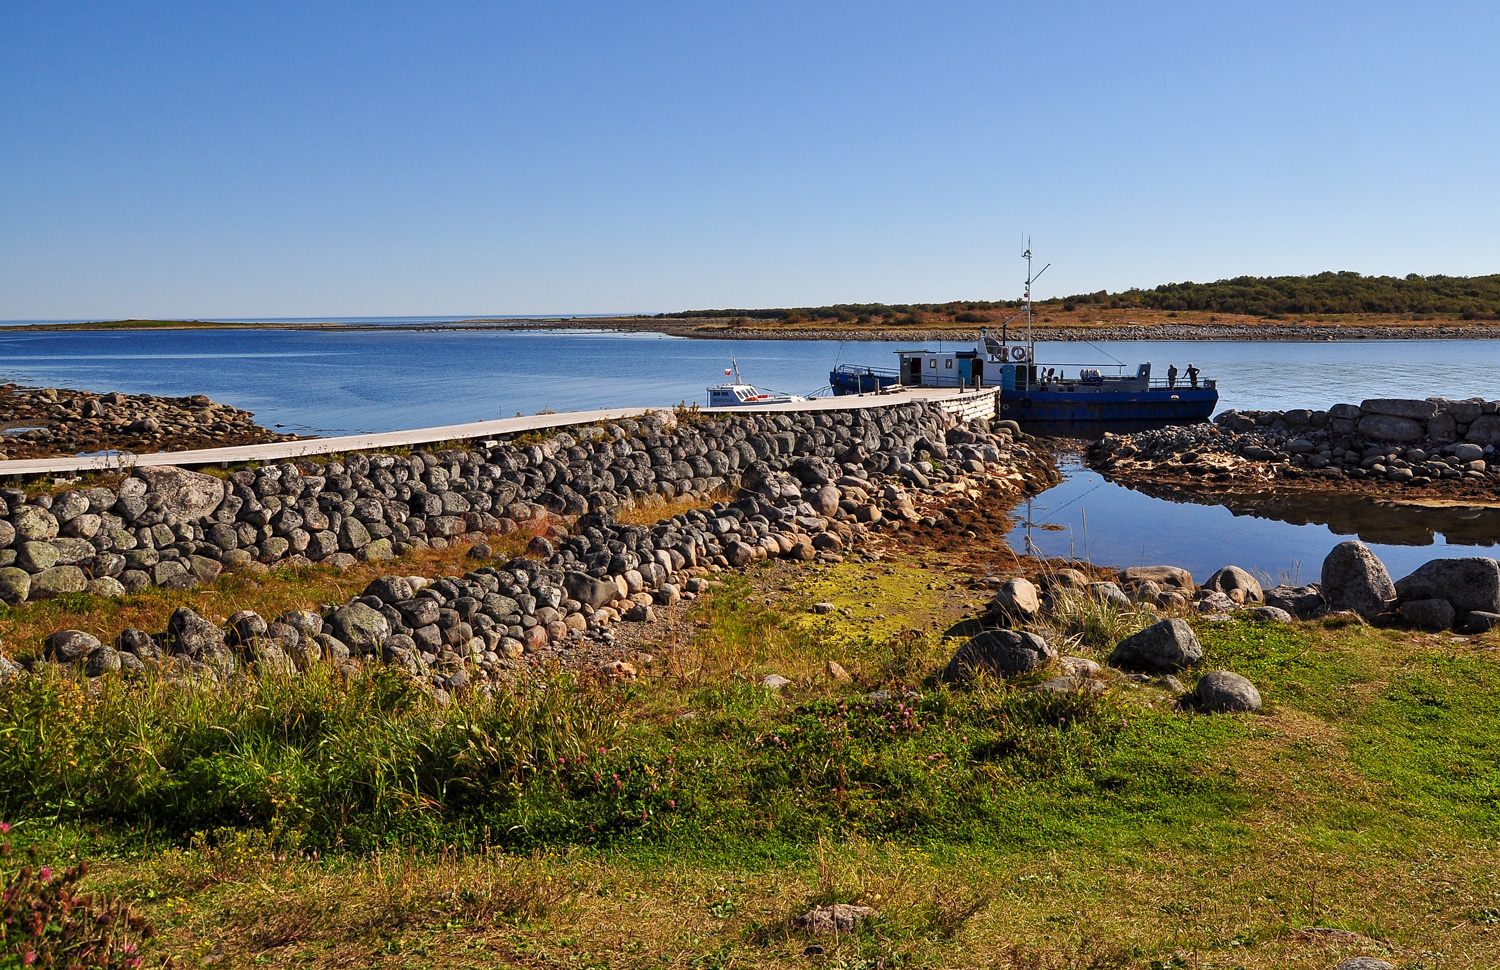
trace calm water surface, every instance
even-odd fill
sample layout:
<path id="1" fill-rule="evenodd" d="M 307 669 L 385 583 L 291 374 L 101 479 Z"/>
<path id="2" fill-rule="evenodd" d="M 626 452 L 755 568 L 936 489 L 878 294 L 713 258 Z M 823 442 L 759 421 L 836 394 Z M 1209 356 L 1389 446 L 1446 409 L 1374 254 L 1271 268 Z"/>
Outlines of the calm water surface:
<path id="1" fill-rule="evenodd" d="M 692 340 L 653 334 L 580 332 L 276 331 L 196 330 L 122 333 L 0 333 L 0 381 L 177 396 L 200 393 L 254 412 L 264 424 L 321 435 L 396 430 L 555 410 L 703 402 L 735 357 L 746 381 L 805 395 L 826 385 L 828 369 L 840 362 L 893 366 L 895 344 L 881 342 Z M 1314 580 L 1328 548 L 1355 534 L 1374 544 L 1396 575 L 1439 555 L 1480 554 L 1500 537 L 1496 512 L 1392 509 L 1357 500 L 1330 501 L 1324 508 L 1226 507 L 1176 503 L 1115 486 L 1081 467 L 1072 467 L 1065 482 L 1034 501 L 1032 519 L 1061 529 L 1030 528 L 1031 539 L 1046 555 L 1076 555 L 1102 564 L 1179 563 L 1200 578 L 1230 561 L 1268 576 Z M 1157 374 L 1192 363 L 1220 382 L 1221 408 L 1320 407 L 1372 397 L 1500 397 L 1500 340 L 1361 341 L 1308 343 L 1143 341 L 1102 344 L 1039 344 L 1037 357 L 1048 366 L 1080 367 L 1151 361 Z M 942 344 L 915 342 L 908 347 L 938 348 Z M 1025 538 L 1023 526 L 1014 537 L 1018 550 Z"/>
<path id="2" fill-rule="evenodd" d="M 1153 496 L 1108 481 L 1073 458 L 1063 461 L 1064 481 L 1019 508 L 1010 544 L 1017 552 L 1027 548 L 1047 557 L 1067 557 L 1111 567 L 1168 563 L 1189 569 L 1200 583 L 1220 567 L 1231 564 L 1253 571 L 1263 582 L 1317 583 L 1323 560 L 1335 544 L 1350 538 L 1360 538 L 1376 552 L 1396 579 L 1434 558 L 1492 556 L 1500 534 L 1500 509 L 1397 506 L 1349 496 L 1297 497 L 1295 501 L 1260 499 L 1234 506 L 1206 505 Z"/>

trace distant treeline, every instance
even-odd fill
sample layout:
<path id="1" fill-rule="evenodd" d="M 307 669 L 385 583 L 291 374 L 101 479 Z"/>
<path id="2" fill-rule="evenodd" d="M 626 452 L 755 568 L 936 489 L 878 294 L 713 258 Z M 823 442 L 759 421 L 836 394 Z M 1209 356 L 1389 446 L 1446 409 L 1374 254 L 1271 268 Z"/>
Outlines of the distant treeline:
<path id="1" fill-rule="evenodd" d="M 1352 272 L 1326 272 L 1311 276 L 1243 277 L 1203 284 L 1188 282 L 1162 285 L 1148 290 L 1134 289 L 1111 295 L 1104 291 L 1047 301 L 1067 305 L 1100 304 L 1112 307 L 1137 307 L 1175 311 L 1203 311 L 1264 316 L 1335 314 L 1406 314 L 1458 316 L 1470 319 L 1500 317 L 1500 275 L 1465 277 L 1409 275 L 1405 277 L 1367 276 Z"/>
<path id="2" fill-rule="evenodd" d="M 1070 311 L 1086 305 L 1112 309 L 1133 308 L 1251 315 L 1271 318 L 1305 315 L 1383 314 L 1441 315 L 1473 319 L 1500 319 L 1500 275 L 1468 277 L 1409 275 L 1405 277 L 1369 276 L 1346 272 L 1327 272 L 1309 276 L 1241 277 L 1204 284 L 1185 282 L 1112 293 L 1107 291 L 1041 300 L 1037 303 Z M 1015 301 L 955 301 L 941 304 L 850 304 L 805 308 L 695 310 L 657 314 L 657 318 L 727 318 L 733 322 L 776 321 L 791 324 L 822 321 L 851 324 L 916 325 L 940 322 L 989 323 L 1005 311 L 1014 311 L 1020 304 Z"/>

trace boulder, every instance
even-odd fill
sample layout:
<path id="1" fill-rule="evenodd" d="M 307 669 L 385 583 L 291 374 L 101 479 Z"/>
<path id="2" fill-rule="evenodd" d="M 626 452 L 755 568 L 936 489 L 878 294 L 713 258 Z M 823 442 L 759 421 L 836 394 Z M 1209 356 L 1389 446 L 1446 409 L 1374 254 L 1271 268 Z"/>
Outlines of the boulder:
<path id="1" fill-rule="evenodd" d="M 37 573 L 56 565 L 61 557 L 58 548 L 50 543 L 42 541 L 24 541 L 18 544 L 15 564 L 30 573 Z"/>
<path id="2" fill-rule="evenodd" d="M 1400 614 L 1402 622 L 1410 627 L 1435 631 L 1452 629 L 1456 613 L 1453 605 L 1446 600 L 1436 598 L 1403 601 L 1400 606 Z"/>
<path id="3" fill-rule="evenodd" d="M 1396 970 L 1396 965 L 1386 960 L 1367 956 L 1357 956 L 1340 961 L 1331 970 Z"/>
<path id="4" fill-rule="evenodd" d="M 1454 442 L 1457 438 L 1457 424 L 1453 416 L 1449 414 L 1439 414 L 1427 422 L 1426 428 L 1428 437 L 1436 444 L 1448 444 Z"/>
<path id="5" fill-rule="evenodd" d="M 126 595 L 126 589 L 118 580 L 112 577 L 101 577 L 88 580 L 85 592 L 90 595 L 107 598 L 117 598 Z"/>
<path id="6" fill-rule="evenodd" d="M 1100 603 L 1110 605 L 1124 609 L 1128 609 L 1133 605 L 1130 599 L 1115 582 L 1096 582 L 1090 584 L 1088 590 L 1090 596 Z"/>
<path id="7" fill-rule="evenodd" d="M 287 625 L 298 631 L 303 639 L 310 639 L 315 637 L 323 631 L 323 619 L 317 612 L 310 610 L 293 610 L 282 614 L 276 621 Z"/>
<path id="8" fill-rule="evenodd" d="M 134 476 L 146 482 L 151 492 L 161 497 L 162 503 L 160 510 L 167 525 L 195 522 L 209 515 L 222 503 L 226 493 L 225 483 L 217 478 L 173 466 L 147 466 L 135 468 Z"/>
<path id="9" fill-rule="evenodd" d="M 162 660 L 168 655 L 155 638 L 145 631 L 135 628 L 127 628 L 118 636 L 113 644 L 117 652 L 132 654 L 143 660 Z"/>
<path id="10" fill-rule="evenodd" d="M 24 570 L 13 566 L 0 567 L 0 601 L 8 605 L 17 605 L 27 600 L 31 587 L 31 575 Z"/>
<path id="11" fill-rule="evenodd" d="M 1359 420 L 1357 427 L 1358 432 L 1365 437 L 1379 441 L 1398 442 L 1417 440 L 1423 437 L 1425 432 L 1425 424 L 1410 418 L 1379 414 L 1367 414 Z"/>
<path id="12" fill-rule="evenodd" d="M 809 456 L 795 459 L 787 470 L 804 486 L 820 487 L 830 483 L 839 477 L 837 471 L 824 459 Z"/>
<path id="13" fill-rule="evenodd" d="M 754 551 L 750 545 L 737 540 L 728 543 L 724 548 L 724 556 L 731 568 L 741 568 L 749 564 L 754 559 Z M 832 537 L 827 533 L 821 535 L 817 538 Z"/>
<path id="14" fill-rule="evenodd" d="M 830 484 L 826 484 L 816 489 L 810 490 L 809 503 L 817 514 L 823 516 L 833 516 L 837 514 L 841 497 L 838 488 Z"/>
<path id="15" fill-rule="evenodd" d="M 126 654 L 122 655 L 112 647 L 105 645 L 101 645 L 90 653 L 85 664 L 85 675 L 91 677 L 103 676 L 107 674 L 120 672 L 123 665 L 121 656 L 127 656 L 134 660 L 138 660 L 134 655 Z"/>
<path id="16" fill-rule="evenodd" d="M 1190 591 L 1196 588 L 1191 572 L 1183 568 L 1167 565 L 1130 567 L 1119 572 L 1119 581 L 1127 587 L 1150 581 L 1162 586 L 1172 586 Z"/>
<path id="17" fill-rule="evenodd" d="M 236 613 L 229 618 L 226 625 L 228 629 L 226 638 L 232 645 L 245 646 L 266 634 L 267 624 L 263 617 L 254 611 L 244 610 Z"/>
<path id="18" fill-rule="evenodd" d="M 1478 445 L 1495 445 L 1500 446 L 1500 414 L 1482 414 L 1472 422 L 1465 437 L 1466 442 Z"/>
<path id="19" fill-rule="evenodd" d="M 1459 614 L 1474 611 L 1500 613 L 1500 562 L 1490 558 L 1470 557 L 1429 561 L 1395 584 L 1396 595 L 1403 601 L 1439 599 L 1446 600 Z"/>
<path id="20" fill-rule="evenodd" d="M 943 671 L 943 678 L 950 681 L 961 680 L 979 672 L 994 676 L 1007 677 L 1030 673 L 1044 667 L 1057 658 L 1056 650 L 1042 638 L 1034 633 L 1010 630 L 993 630 L 980 633 L 961 646 Z"/>
<path id="21" fill-rule="evenodd" d="M 1383 415 L 1423 421 L 1429 420 L 1438 413 L 1438 406 L 1435 402 L 1428 400 L 1402 399 L 1369 399 L 1361 402 L 1360 409 L 1365 415 Z"/>
<path id="22" fill-rule="evenodd" d="M 1291 623 L 1294 618 L 1292 614 L 1285 610 L 1271 606 L 1259 606 L 1245 610 L 1245 617 L 1258 622 Z"/>
<path id="23" fill-rule="evenodd" d="M 179 607 L 169 619 L 164 643 L 171 653 L 195 657 L 215 656 L 223 652 L 226 638 L 224 631 L 188 607 Z"/>
<path id="24" fill-rule="evenodd" d="M 1169 673 L 1195 664 L 1203 660 L 1203 650 L 1190 626 L 1184 620 L 1174 618 L 1163 620 L 1121 641 L 1111 654 L 1110 663 L 1116 666 L 1144 671 Z"/>
<path id="25" fill-rule="evenodd" d="M 12 523 L 16 539 L 24 541 L 46 541 L 56 537 L 59 533 L 59 522 L 49 511 L 38 506 L 23 505 L 12 512 Z"/>
<path id="26" fill-rule="evenodd" d="M 1044 590 L 1051 591 L 1059 589 L 1084 590 L 1090 585 L 1091 580 L 1081 571 L 1071 568 L 1062 568 L 1039 575 L 1037 579 L 1037 585 Z"/>
<path id="27" fill-rule="evenodd" d="M 1196 608 L 1199 613 L 1206 614 L 1226 614 L 1238 608 L 1241 604 L 1237 602 L 1226 593 L 1214 591 L 1205 596 L 1197 603 Z"/>
<path id="28" fill-rule="evenodd" d="M 46 569 L 31 578 L 30 598 L 34 600 L 46 599 L 65 594 L 85 592 L 89 581 L 86 575 L 79 567 L 70 565 L 60 565 Z"/>
<path id="29" fill-rule="evenodd" d="M 1243 594 L 1243 603 L 1262 603 L 1265 598 L 1262 586 L 1258 580 L 1247 571 L 1237 566 L 1230 565 L 1222 568 L 1213 574 L 1204 585 L 1204 588 L 1229 594 L 1234 590 L 1240 590 Z"/>
<path id="30" fill-rule="evenodd" d="M 1353 611 L 1366 619 L 1389 610 L 1397 600 L 1397 592 L 1384 565 L 1369 548 L 1357 540 L 1347 540 L 1334 547 L 1325 559 L 1322 568 L 1320 587 L 1330 611 Z"/>
<path id="31" fill-rule="evenodd" d="M 390 623 L 382 613 L 361 602 L 355 602 L 336 610 L 329 616 L 328 621 L 332 636 L 348 646 L 354 655 L 361 656 L 376 653 L 383 642 L 390 633 Z"/>
<path id="32" fill-rule="evenodd" d="M 619 597 L 619 588 L 612 580 L 596 578 L 580 572 L 567 572 L 564 577 L 564 587 L 569 597 L 594 611 Z"/>
<path id="33" fill-rule="evenodd" d="M 1210 671 L 1200 678 L 1193 692 L 1184 699 L 1184 705 L 1203 712 L 1222 713 L 1256 712 L 1262 709 L 1262 698 L 1251 681 L 1241 675 L 1227 671 Z"/>
<path id="34" fill-rule="evenodd" d="M 382 561 L 396 558 L 395 548 L 390 538 L 382 537 L 369 542 L 359 549 L 358 556 L 362 561 Z"/>
<path id="35" fill-rule="evenodd" d="M 84 660 L 94 651 L 100 648 L 101 644 L 97 638 L 87 632 L 70 629 L 53 632 L 45 638 L 44 645 L 45 656 L 50 660 L 65 664 L 72 664 Z"/>
<path id="36" fill-rule="evenodd" d="M 1281 609 L 1299 619 L 1306 619 L 1318 614 L 1326 605 L 1319 585 L 1292 586 L 1283 584 L 1266 591 L 1264 601 L 1266 606 Z"/>
<path id="37" fill-rule="evenodd" d="M 1459 627 L 1462 633 L 1473 634 L 1479 634 L 1487 632 L 1500 626 L 1500 613 L 1474 611 L 1466 614 L 1461 619 Z"/>
<path id="38" fill-rule="evenodd" d="M 387 604 L 397 604 L 411 599 L 415 593 L 409 580 L 404 577 L 396 576 L 383 576 L 371 581 L 363 591 L 362 596 L 374 596 Z"/>
<path id="39" fill-rule="evenodd" d="M 1035 618 L 1041 610 L 1038 591 L 1035 585 L 1025 578 L 1018 577 L 1010 579 L 1003 583 L 988 605 L 988 609 L 991 614 L 1019 622 L 1024 622 Z"/>

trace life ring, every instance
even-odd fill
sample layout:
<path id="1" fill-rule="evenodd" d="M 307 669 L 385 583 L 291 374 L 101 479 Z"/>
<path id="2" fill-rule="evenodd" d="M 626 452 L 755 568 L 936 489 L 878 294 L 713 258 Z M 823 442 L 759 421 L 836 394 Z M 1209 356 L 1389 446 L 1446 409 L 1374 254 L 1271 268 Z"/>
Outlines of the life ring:
<path id="1" fill-rule="evenodd" d="M 1011 355 L 1012 359 L 1019 362 L 1025 359 L 1027 355 L 1026 348 L 1021 346 L 1017 346 L 1011 349 Z"/>

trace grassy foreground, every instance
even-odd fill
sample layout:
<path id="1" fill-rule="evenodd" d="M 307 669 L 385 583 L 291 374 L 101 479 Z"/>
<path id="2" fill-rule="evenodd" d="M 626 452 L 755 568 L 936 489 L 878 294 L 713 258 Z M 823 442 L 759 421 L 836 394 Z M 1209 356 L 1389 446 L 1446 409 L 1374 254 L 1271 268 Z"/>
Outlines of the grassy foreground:
<path id="1" fill-rule="evenodd" d="M 90 694 L 68 679 L 37 682 L 0 699 L 0 818 L 17 824 L 10 838 L 60 862 L 89 857 L 92 887 L 132 897 L 160 931 L 151 954 L 188 966 L 985 967 L 1045 968 L 1328 967 L 1344 956 L 1369 953 L 1411 967 L 1493 967 L 1500 952 L 1500 725 L 1492 712 L 1500 681 L 1491 641 L 1338 626 L 1203 625 L 1209 667 L 1239 670 L 1262 688 L 1268 713 L 1241 717 L 1181 715 L 1152 683 L 1103 695 L 1027 693 L 1024 684 L 945 688 L 930 681 L 955 646 L 943 636 L 981 596 L 920 552 L 899 561 L 850 562 L 797 574 L 778 564 L 729 581 L 660 634 L 639 680 L 618 684 L 561 676 L 513 695 L 438 708 L 396 675 L 371 676 L 346 688 L 332 676 L 244 683 L 223 691 L 162 683 Z M 870 904 L 882 915 L 852 937 L 809 939 L 790 930 L 787 919 L 815 902 Z M 1088 614 L 1060 619 L 1052 637 L 1093 658 L 1144 617 Z M 758 685 L 772 671 L 793 681 L 778 693 Z M 813 617 L 809 604 L 827 599 L 841 609 Z M 826 673 L 830 659 L 848 669 L 850 684 Z"/>

